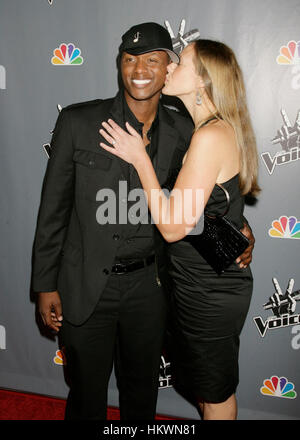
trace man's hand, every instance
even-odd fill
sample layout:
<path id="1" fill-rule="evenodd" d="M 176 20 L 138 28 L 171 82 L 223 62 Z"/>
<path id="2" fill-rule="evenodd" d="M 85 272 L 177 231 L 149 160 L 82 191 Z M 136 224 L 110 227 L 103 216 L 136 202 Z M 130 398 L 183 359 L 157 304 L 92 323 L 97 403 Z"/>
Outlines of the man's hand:
<path id="1" fill-rule="evenodd" d="M 246 249 L 243 254 L 238 257 L 236 261 L 240 268 L 245 268 L 251 263 L 252 259 L 252 254 L 254 247 L 255 239 L 250 228 L 249 227 L 245 222 L 244 224 L 244 228 L 240 231 L 249 239 L 250 243 L 250 244 Z"/>
<path id="2" fill-rule="evenodd" d="M 56 332 L 58 332 L 62 324 L 61 322 L 63 318 L 62 313 L 62 309 L 60 297 L 57 291 L 51 292 L 40 292 L 38 295 L 38 308 L 44 324 Z"/>

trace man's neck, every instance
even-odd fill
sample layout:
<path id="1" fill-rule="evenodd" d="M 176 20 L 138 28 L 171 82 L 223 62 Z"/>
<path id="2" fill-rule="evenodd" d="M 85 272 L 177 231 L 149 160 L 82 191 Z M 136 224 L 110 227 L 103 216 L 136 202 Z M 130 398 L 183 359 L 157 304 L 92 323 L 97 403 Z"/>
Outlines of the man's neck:
<path id="1" fill-rule="evenodd" d="M 156 95 L 149 99 L 145 100 L 137 100 L 131 97 L 125 90 L 124 95 L 128 106 L 139 122 L 143 123 L 146 127 L 150 127 L 152 123 L 155 118 L 157 112 L 160 95 Z"/>

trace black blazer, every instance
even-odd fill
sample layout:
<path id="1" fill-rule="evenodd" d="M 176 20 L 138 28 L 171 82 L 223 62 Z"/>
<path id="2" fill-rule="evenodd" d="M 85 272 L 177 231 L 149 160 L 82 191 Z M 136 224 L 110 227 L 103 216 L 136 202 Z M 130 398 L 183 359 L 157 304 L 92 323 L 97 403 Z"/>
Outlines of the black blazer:
<path id="1" fill-rule="evenodd" d="M 116 224 L 100 225 L 96 219 L 96 211 L 100 204 L 96 200 L 96 192 L 102 188 L 111 188 L 118 196 L 119 180 L 126 180 L 127 163 L 102 149 L 98 144 L 102 141 L 106 142 L 99 133 L 102 121 L 111 118 L 124 128 L 123 112 L 121 102 L 121 91 L 114 99 L 98 100 L 72 105 L 62 110 L 58 118 L 51 142 L 51 154 L 49 158 L 44 180 L 33 251 L 33 264 L 32 285 L 34 292 L 58 291 L 61 298 L 64 318 L 74 324 L 79 325 L 87 319 L 94 309 L 106 284 L 116 253 L 119 241 L 122 237 L 122 225 Z M 165 108 L 160 102 L 159 121 L 159 131 L 157 176 L 161 185 L 167 178 L 170 167 L 178 166 L 188 146 L 192 132 L 192 122 L 175 111 Z M 167 281 L 164 241 L 154 225 L 153 230 L 159 275 L 164 285 Z"/>

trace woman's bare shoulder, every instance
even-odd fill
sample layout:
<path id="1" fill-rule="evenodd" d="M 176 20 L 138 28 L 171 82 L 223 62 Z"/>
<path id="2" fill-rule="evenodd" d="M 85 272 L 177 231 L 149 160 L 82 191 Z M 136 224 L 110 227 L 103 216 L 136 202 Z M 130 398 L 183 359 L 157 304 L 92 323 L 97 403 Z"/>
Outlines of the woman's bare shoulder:
<path id="1" fill-rule="evenodd" d="M 229 150 L 235 148 L 235 138 L 233 129 L 228 125 L 223 123 L 223 121 L 218 122 L 203 127 L 195 131 L 192 137 L 190 145 L 190 151 L 196 150 L 206 152 L 210 151 L 218 154 L 221 152 L 227 151 L 229 154 Z"/>
<path id="2" fill-rule="evenodd" d="M 228 124 L 221 120 L 214 123 L 207 125 L 196 130 L 192 137 L 192 141 L 200 144 L 207 143 L 213 143 L 217 141 L 232 141 L 235 137 L 233 128 Z"/>

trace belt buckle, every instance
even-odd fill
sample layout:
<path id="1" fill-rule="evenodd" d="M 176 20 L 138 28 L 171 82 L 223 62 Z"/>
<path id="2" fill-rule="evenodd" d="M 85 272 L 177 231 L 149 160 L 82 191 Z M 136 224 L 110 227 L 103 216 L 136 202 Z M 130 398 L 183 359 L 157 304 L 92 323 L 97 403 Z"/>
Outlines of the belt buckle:
<path id="1" fill-rule="evenodd" d="M 114 267 L 116 270 L 115 269 L 114 273 L 120 275 L 126 273 L 126 265 L 125 265 L 121 263 L 116 263 L 114 266 Z"/>

